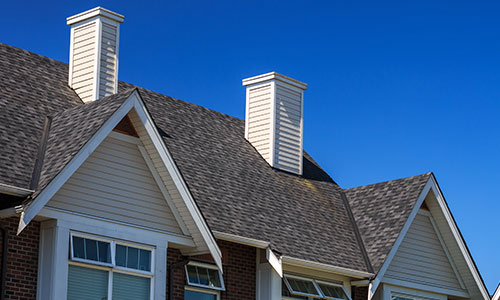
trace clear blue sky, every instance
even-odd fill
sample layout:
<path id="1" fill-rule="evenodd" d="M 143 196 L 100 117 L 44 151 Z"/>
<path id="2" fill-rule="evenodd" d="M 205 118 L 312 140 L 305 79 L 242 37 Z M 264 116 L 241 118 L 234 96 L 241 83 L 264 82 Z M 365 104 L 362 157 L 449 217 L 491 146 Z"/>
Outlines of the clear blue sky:
<path id="1" fill-rule="evenodd" d="M 304 146 L 341 186 L 345 188 L 414 175 L 430 171 L 434 172 L 491 294 L 500 280 L 500 26 L 500 1 L 411 1 L 392 1 L 330 1 L 322 3 L 287 1 L 276 2 L 238 1 L 160 1 L 123 1 L 4 1 L 0 14 L 1 42 L 29 50 L 64 62 L 68 61 L 69 29 L 65 22 L 66 17 L 99 5 L 126 15 L 120 37 L 120 79 L 238 117 L 244 118 L 244 91 L 240 79 L 270 71 L 276 71 L 308 83 L 309 87 L 305 94 Z"/>

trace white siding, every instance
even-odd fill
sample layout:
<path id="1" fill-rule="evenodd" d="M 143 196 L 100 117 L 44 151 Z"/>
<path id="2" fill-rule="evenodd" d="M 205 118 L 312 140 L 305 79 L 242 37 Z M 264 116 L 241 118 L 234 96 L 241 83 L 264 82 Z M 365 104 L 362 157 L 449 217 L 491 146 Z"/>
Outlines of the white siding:
<path id="1" fill-rule="evenodd" d="M 96 49 L 97 35 L 97 21 L 93 21 L 75 28 L 73 34 L 73 47 L 72 64 L 72 87 L 84 102 L 93 101 L 95 77 L 94 71 L 96 60 L 95 62 L 97 47 Z"/>
<path id="2" fill-rule="evenodd" d="M 208 248 L 196 224 L 173 180 L 170 174 L 164 164 L 160 156 L 146 130 L 135 110 L 132 110 L 129 114 L 130 119 L 139 136 L 144 147 L 148 153 L 153 163 L 166 187 L 169 194 L 177 210 L 178 214 L 182 221 L 186 226 L 189 233 L 196 245 L 196 249 L 201 252 L 206 251 L 208 252 Z"/>
<path id="3" fill-rule="evenodd" d="M 269 83 L 250 88 L 248 92 L 249 102 L 248 113 L 249 117 L 248 124 L 248 140 L 268 163 L 271 164 L 271 124 L 272 120 L 271 103 L 272 102 L 271 95 L 272 87 L 271 83 Z"/>
<path id="4" fill-rule="evenodd" d="M 275 143 L 275 149 L 274 166 L 278 168 L 290 171 L 296 173 L 300 173 L 300 168 L 302 156 L 302 135 L 301 131 L 302 107 L 302 93 L 277 83 L 276 88 L 276 105 L 275 118 L 276 122 Z"/>
<path id="5" fill-rule="evenodd" d="M 415 218 L 386 272 L 385 277 L 396 279 L 448 289 L 462 290 L 460 283 L 449 259 L 431 222 L 430 216 L 419 213 Z"/>
<path id="6" fill-rule="evenodd" d="M 49 202 L 48 206 L 104 218 L 137 225 L 178 233 L 182 233 L 180 228 L 173 214 L 153 177 L 136 144 L 131 143 L 110 137 L 108 137 L 102 143 L 53 197 Z"/>
<path id="7" fill-rule="evenodd" d="M 114 94 L 115 90 L 115 79 L 117 63 L 116 55 L 117 37 L 117 27 L 107 23 L 103 22 L 102 25 L 101 41 L 100 66 L 100 70 L 99 77 L 100 75 L 99 86 L 99 98 Z"/>

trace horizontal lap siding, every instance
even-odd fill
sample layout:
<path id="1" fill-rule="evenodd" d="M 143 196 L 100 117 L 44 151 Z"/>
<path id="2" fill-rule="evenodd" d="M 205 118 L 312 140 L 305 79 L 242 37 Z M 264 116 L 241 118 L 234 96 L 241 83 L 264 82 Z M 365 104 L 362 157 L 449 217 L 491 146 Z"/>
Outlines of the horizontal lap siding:
<path id="1" fill-rule="evenodd" d="M 49 202 L 48 206 L 77 212 L 119 221 L 178 233 L 182 233 L 162 194 L 136 145 L 116 139 L 108 137 L 103 142 L 71 177 Z"/>
<path id="2" fill-rule="evenodd" d="M 139 117 L 135 111 L 131 111 L 128 115 L 137 133 L 138 134 L 145 149 L 149 155 L 165 186 L 176 208 L 180 218 L 186 226 L 188 231 L 197 247 L 197 249 L 201 251 L 208 250 L 203 238 L 199 233 L 199 231 L 194 222 L 192 217 L 173 180 L 170 174 L 165 166 L 154 145 Z"/>
<path id="3" fill-rule="evenodd" d="M 72 86 L 83 101 L 91 101 L 93 97 L 93 90 L 95 79 L 94 70 L 96 54 L 96 48 L 97 22 L 95 21 L 74 29 L 73 37 L 73 52 L 74 54 L 72 58 Z"/>
<path id="4" fill-rule="evenodd" d="M 248 134 L 248 139 L 265 160 L 270 163 L 271 155 L 270 141 L 271 137 L 271 116 L 272 118 L 271 109 L 271 84 L 267 84 L 249 89 L 249 108 L 248 115 L 249 113 Z"/>
<path id="5" fill-rule="evenodd" d="M 103 22 L 102 26 L 101 45 L 101 53 L 100 60 L 101 67 L 99 77 L 100 75 L 99 88 L 99 96 L 104 97 L 109 95 L 114 94 L 115 79 L 116 69 L 116 58 L 117 28 L 107 23 Z"/>
<path id="6" fill-rule="evenodd" d="M 277 84 L 276 89 L 276 109 L 275 113 L 276 117 L 275 151 L 275 166 L 282 169 L 296 173 L 300 173 L 301 153 L 302 144 L 301 137 L 301 126 L 302 104 L 302 94 L 298 92 Z"/>
<path id="7" fill-rule="evenodd" d="M 419 283 L 427 284 L 444 288 L 461 289 L 460 284 L 458 280 L 447 256 L 436 233 L 429 217 L 421 214 L 417 214 L 404 239 L 386 272 L 386 277 L 404 280 Z"/>

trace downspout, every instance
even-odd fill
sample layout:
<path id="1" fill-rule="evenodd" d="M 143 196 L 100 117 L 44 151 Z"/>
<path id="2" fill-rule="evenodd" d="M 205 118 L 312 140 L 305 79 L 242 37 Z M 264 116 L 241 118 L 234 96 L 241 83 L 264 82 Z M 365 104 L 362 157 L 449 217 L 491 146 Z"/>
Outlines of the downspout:
<path id="1" fill-rule="evenodd" d="M 5 298 L 5 283 L 6 279 L 7 259 L 8 238 L 7 230 L 4 227 L 0 226 L 0 230 L 2 233 L 2 262 L 1 267 L 0 290 L 0 300 L 4 300 Z"/>
<path id="2" fill-rule="evenodd" d="M 168 300 L 174 300 L 174 280 L 173 278 L 174 270 L 184 266 L 185 265 L 190 261 L 188 260 L 183 260 L 176 263 L 171 264 L 168 268 L 168 285 L 169 295 Z M 3 300 L 3 298 L 0 299 L 1 300 Z"/>

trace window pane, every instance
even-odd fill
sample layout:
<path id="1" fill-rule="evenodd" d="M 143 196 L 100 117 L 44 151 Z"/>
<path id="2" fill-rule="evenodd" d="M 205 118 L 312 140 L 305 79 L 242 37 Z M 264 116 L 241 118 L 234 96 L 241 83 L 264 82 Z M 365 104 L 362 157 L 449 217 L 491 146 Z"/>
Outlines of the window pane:
<path id="1" fill-rule="evenodd" d="M 200 283 L 198 279 L 197 271 L 195 266 L 189 265 L 186 266 L 187 268 L 189 280 L 190 283 L 198 284 Z"/>
<path id="2" fill-rule="evenodd" d="M 409 298 L 400 296 L 392 295 L 392 300 L 414 300 L 413 298 Z"/>
<path id="3" fill-rule="evenodd" d="M 115 260 L 117 266 L 126 267 L 126 263 L 127 257 L 126 258 L 127 247 L 122 245 L 118 245 L 117 243 L 116 248 Z"/>
<path id="4" fill-rule="evenodd" d="M 84 238 L 73 236 L 73 257 L 77 258 L 81 258 L 85 259 Z"/>
<path id="5" fill-rule="evenodd" d="M 200 284 L 207 285 L 209 285 L 209 279 L 208 272 L 207 268 L 200 267 L 196 267 L 197 269 L 199 280 Z"/>
<path id="6" fill-rule="evenodd" d="M 317 295 L 319 296 L 319 293 L 315 287 L 312 281 L 305 280 L 293 278 L 286 277 L 286 279 L 289 283 L 291 288 L 292 288 L 292 293 L 302 293 L 306 294 Z"/>
<path id="7" fill-rule="evenodd" d="M 97 258 L 97 241 L 88 239 L 85 239 L 85 245 L 86 255 L 86 259 L 95 261 L 99 260 Z"/>
<path id="8" fill-rule="evenodd" d="M 286 282 L 282 282 L 282 296 L 285 297 L 296 299 L 301 299 L 308 300 L 308 297 L 304 296 L 302 296 L 292 295 L 288 289 L 288 288 L 285 283 Z"/>
<path id="9" fill-rule="evenodd" d="M 113 293 L 112 300 L 150 300 L 150 296 L 151 278 L 136 276 L 114 272 L 113 275 Z"/>
<path id="10" fill-rule="evenodd" d="M 68 272 L 68 289 L 67 300 L 85 300 L 94 299 L 96 300 L 107 299 L 108 281 L 108 272 L 106 271 L 71 265 L 69 265 Z"/>
<path id="11" fill-rule="evenodd" d="M 185 290 L 184 296 L 184 300 L 214 300 L 216 299 L 216 295 L 212 294 L 204 293 L 196 291 L 189 290 Z"/>
<path id="12" fill-rule="evenodd" d="M 99 241 L 98 244 L 98 250 L 99 260 L 100 262 L 111 263 L 110 244 L 106 242 L 103 242 Z"/>
<path id="13" fill-rule="evenodd" d="M 139 257 L 138 258 L 139 253 L 139 249 L 131 247 L 127 247 L 127 268 L 138 269 L 138 265 Z"/>
<path id="14" fill-rule="evenodd" d="M 324 295 L 328 297 L 340 299 L 348 299 L 344 292 L 343 288 L 336 286 L 325 284 L 320 283 L 319 286 Z"/>
<path id="15" fill-rule="evenodd" d="M 218 270 L 212 269 L 207 269 L 209 274 L 210 286 L 217 287 L 221 287 L 220 279 Z"/>
<path id="16" fill-rule="evenodd" d="M 147 271 L 151 271 L 151 251 L 148 250 L 140 249 L 139 266 L 139 270 Z"/>

